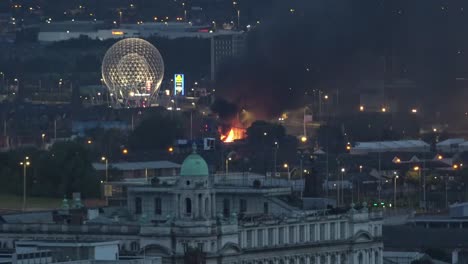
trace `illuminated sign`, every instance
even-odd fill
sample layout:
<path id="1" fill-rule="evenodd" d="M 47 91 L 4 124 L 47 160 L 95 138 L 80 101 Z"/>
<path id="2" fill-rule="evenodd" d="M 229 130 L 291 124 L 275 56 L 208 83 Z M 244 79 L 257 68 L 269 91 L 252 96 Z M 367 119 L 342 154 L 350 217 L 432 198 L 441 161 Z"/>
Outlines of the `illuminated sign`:
<path id="1" fill-rule="evenodd" d="M 174 95 L 184 95 L 184 74 L 175 74 L 174 79 Z"/>
<path id="2" fill-rule="evenodd" d="M 122 31 L 112 31 L 112 35 L 124 35 L 124 32 Z"/>

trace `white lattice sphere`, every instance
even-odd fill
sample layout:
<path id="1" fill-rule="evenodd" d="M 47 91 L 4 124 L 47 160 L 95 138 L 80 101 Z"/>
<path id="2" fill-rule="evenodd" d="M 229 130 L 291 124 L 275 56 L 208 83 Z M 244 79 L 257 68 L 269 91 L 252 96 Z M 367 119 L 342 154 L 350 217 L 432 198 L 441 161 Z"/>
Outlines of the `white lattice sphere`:
<path id="1" fill-rule="evenodd" d="M 133 106 L 140 106 L 151 99 L 157 92 L 161 84 L 164 74 L 164 63 L 162 57 L 157 48 L 147 41 L 139 38 L 126 38 L 115 43 L 105 54 L 102 64 L 102 77 L 111 94 L 116 98 L 118 102 Z"/>

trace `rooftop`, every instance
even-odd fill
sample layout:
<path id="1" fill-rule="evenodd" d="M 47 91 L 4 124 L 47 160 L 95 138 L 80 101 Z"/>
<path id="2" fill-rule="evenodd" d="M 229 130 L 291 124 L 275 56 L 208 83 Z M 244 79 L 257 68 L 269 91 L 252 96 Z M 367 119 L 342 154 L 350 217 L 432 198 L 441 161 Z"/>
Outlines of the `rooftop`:
<path id="1" fill-rule="evenodd" d="M 119 170 L 126 171 L 136 170 L 153 169 L 172 169 L 179 168 L 182 166 L 181 165 L 173 162 L 167 161 L 148 161 L 146 162 L 127 162 L 113 163 L 109 163 L 108 166 Z M 106 165 L 103 163 L 94 163 L 92 164 L 94 168 L 95 169 L 99 171 L 103 171 L 106 169 Z"/>

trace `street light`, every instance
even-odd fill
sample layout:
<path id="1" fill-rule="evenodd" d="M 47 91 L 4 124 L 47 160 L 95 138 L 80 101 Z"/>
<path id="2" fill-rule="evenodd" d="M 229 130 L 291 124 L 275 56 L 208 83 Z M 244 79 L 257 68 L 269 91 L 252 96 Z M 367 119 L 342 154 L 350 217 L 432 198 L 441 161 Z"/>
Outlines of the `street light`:
<path id="1" fill-rule="evenodd" d="M 289 170 L 289 166 L 286 162 L 285 164 L 284 162 L 283 167 L 284 168 L 287 170 L 288 176 L 288 181 L 290 181 L 291 177 L 291 171 Z"/>
<path id="2" fill-rule="evenodd" d="M 394 208 L 397 208 L 396 198 L 397 194 L 396 190 L 397 186 L 397 180 L 399 177 L 400 176 L 396 175 L 394 177 Z"/>
<path id="3" fill-rule="evenodd" d="M 231 159 L 233 158 L 229 157 L 225 160 L 226 170 L 226 176 L 229 172 L 229 161 L 233 160 Z"/>
<path id="4" fill-rule="evenodd" d="M 340 183 L 341 195 L 341 203 L 344 204 L 344 188 L 343 184 L 344 176 L 345 170 L 346 172 L 345 168 L 341 168 L 341 179 Z"/>
<path id="5" fill-rule="evenodd" d="M 45 147 L 45 136 L 47 136 L 43 133 L 41 134 L 42 142 L 42 146 Z"/>
<path id="6" fill-rule="evenodd" d="M 426 207 L 426 182 L 425 175 L 422 179 L 421 176 L 421 168 L 418 166 L 414 166 L 413 170 L 416 171 L 418 171 L 419 181 L 420 179 L 420 185 L 422 185 L 423 191 L 423 202 L 424 210 Z"/>
<path id="7" fill-rule="evenodd" d="M 105 162 L 105 179 L 106 179 L 105 181 L 107 184 L 108 180 L 108 159 L 104 156 L 102 156 L 101 159 L 101 161 Z"/>
<path id="8" fill-rule="evenodd" d="M 26 156 L 24 160 L 21 162 L 20 163 L 21 166 L 23 166 L 23 198 L 22 211 L 25 211 L 26 209 L 26 179 L 27 167 L 31 165 L 31 163 L 28 156 Z"/>

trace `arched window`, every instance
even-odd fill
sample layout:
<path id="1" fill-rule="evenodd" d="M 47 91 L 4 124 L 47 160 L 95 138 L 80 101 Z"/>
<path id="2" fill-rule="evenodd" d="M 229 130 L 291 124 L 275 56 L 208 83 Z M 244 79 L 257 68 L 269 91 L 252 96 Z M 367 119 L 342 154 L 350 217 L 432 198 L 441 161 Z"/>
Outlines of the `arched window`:
<path id="1" fill-rule="evenodd" d="M 209 199 L 207 196 L 205 199 L 204 205 L 205 203 L 205 215 L 206 217 L 210 217 L 210 206 Z"/>
<path id="2" fill-rule="evenodd" d="M 185 204 L 186 214 L 191 214 L 192 212 L 192 203 L 190 198 L 186 198 L 185 200 Z"/>

